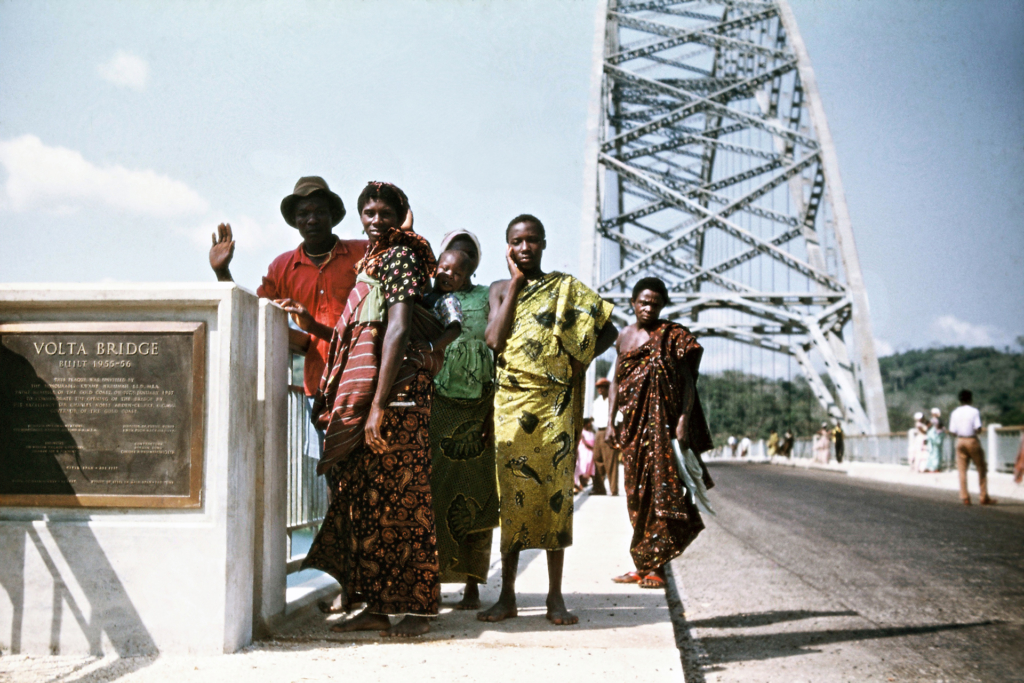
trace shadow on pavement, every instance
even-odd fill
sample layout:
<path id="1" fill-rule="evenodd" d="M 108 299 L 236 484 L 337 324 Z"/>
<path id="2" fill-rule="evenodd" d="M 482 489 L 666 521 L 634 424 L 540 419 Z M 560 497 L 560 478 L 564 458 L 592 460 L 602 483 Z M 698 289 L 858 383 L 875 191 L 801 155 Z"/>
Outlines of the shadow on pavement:
<path id="1" fill-rule="evenodd" d="M 846 616 L 860 616 L 857 612 L 851 610 L 835 611 L 790 610 L 786 611 L 774 611 L 723 616 L 687 622 L 691 628 L 737 628 L 763 626 L 783 622 L 819 617 Z"/>
<path id="2" fill-rule="evenodd" d="M 834 629 L 767 634 L 762 635 L 706 636 L 701 637 L 701 643 L 706 651 L 711 664 L 769 659 L 804 654 L 812 647 L 837 643 L 921 635 L 995 625 L 1000 622 L 987 620 L 982 622 L 942 624 L 923 626 L 865 628 L 859 629 Z"/>
<path id="3" fill-rule="evenodd" d="M 474 641 L 488 634 L 496 633 L 500 636 L 542 632 L 559 633 L 613 629 L 630 629 L 635 627 L 669 622 L 669 614 L 663 591 L 652 591 L 631 596 L 619 593 L 599 594 L 566 593 L 565 597 L 569 609 L 581 619 L 578 624 L 570 626 L 555 626 L 546 620 L 545 593 L 520 593 L 518 597 L 519 617 L 501 622 L 491 623 L 477 620 L 475 611 L 449 610 L 458 599 L 456 593 L 446 593 L 441 615 L 431 622 L 431 631 L 424 636 L 401 642 L 435 642 L 440 640 L 459 641 Z M 328 628 L 340 618 L 325 619 L 321 614 L 312 615 L 260 642 L 267 646 L 277 642 L 322 644 L 326 641 L 339 643 L 392 641 L 380 637 L 376 631 L 353 633 L 333 633 Z"/>

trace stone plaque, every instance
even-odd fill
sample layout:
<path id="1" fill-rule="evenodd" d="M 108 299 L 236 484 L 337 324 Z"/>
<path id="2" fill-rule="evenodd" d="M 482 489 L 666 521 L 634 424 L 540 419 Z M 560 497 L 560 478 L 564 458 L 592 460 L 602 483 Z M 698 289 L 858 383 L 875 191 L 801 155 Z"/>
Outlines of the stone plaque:
<path id="1" fill-rule="evenodd" d="M 0 506 L 74 507 L 197 507 L 201 505 L 205 379 L 205 324 L 200 322 L 94 323 L 0 323 Z"/>

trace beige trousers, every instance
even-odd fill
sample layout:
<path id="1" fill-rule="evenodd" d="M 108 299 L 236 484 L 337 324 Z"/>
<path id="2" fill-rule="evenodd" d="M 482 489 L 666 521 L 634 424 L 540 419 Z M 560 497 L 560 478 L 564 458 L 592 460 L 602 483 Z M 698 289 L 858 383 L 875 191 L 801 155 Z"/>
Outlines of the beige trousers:
<path id="1" fill-rule="evenodd" d="M 605 430 L 596 430 L 594 451 L 595 473 L 593 484 L 592 493 L 599 495 L 609 493 L 613 495 L 619 495 L 619 483 L 618 476 L 620 452 L 609 445 L 605 440 Z M 607 478 L 607 490 L 605 486 L 605 478 Z"/>
<path id="2" fill-rule="evenodd" d="M 973 462 L 979 474 L 980 499 L 984 501 L 988 498 L 987 489 L 987 467 L 985 453 L 978 438 L 974 437 L 968 438 L 958 437 L 956 441 L 956 462 L 959 478 L 960 496 L 962 500 L 970 500 L 967 485 L 967 473 L 970 462 Z"/>

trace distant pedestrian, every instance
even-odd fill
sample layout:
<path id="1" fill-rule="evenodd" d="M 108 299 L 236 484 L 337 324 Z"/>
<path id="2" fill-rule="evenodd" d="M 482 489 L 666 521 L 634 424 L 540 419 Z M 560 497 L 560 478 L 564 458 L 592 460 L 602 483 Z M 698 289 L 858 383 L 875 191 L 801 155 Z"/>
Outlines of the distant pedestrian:
<path id="1" fill-rule="evenodd" d="M 1024 479 L 1024 431 L 1022 431 L 1021 440 L 1018 453 L 1015 464 L 1014 471 L 1014 482 L 1020 485 Z"/>
<path id="2" fill-rule="evenodd" d="M 791 457 L 794 444 L 794 436 L 792 432 L 787 429 L 783 436 L 782 442 L 780 448 L 780 454 L 789 459 Z"/>
<path id="3" fill-rule="evenodd" d="M 780 440 L 776 429 L 772 428 L 767 443 L 767 450 L 769 458 L 775 457 L 779 451 Z"/>
<path id="4" fill-rule="evenodd" d="M 729 457 L 736 458 L 737 441 L 735 437 L 730 435 L 727 440 L 727 446 L 729 453 Z"/>
<path id="5" fill-rule="evenodd" d="M 916 412 L 914 415 L 914 424 L 909 433 L 908 438 L 908 466 L 912 472 L 921 472 L 925 471 L 925 465 L 927 460 L 928 454 L 926 442 L 926 435 L 928 430 L 928 426 L 924 421 L 924 416 L 923 412 Z"/>
<path id="6" fill-rule="evenodd" d="M 619 473 L 620 452 L 605 440 L 606 431 L 613 417 L 609 414 L 609 391 L 611 383 L 607 378 L 599 378 L 595 384 L 597 394 L 592 401 L 592 413 L 594 425 L 595 440 L 594 447 L 594 469 L 592 495 L 619 495 Z M 605 483 L 607 479 L 607 488 Z"/>
<path id="7" fill-rule="evenodd" d="M 832 439 L 834 446 L 837 463 L 842 463 L 845 452 L 844 433 L 840 423 L 838 421 L 832 429 Z"/>
<path id="8" fill-rule="evenodd" d="M 982 427 L 980 412 L 971 405 L 973 398 L 972 392 L 965 389 L 959 393 L 958 398 L 961 405 L 951 413 L 948 430 L 950 434 L 956 437 L 956 461 L 959 478 L 960 498 L 965 505 L 971 504 L 967 486 L 967 473 L 970 461 L 974 463 L 979 475 L 980 505 L 993 505 L 996 501 L 987 495 L 987 467 L 984 450 L 982 449 L 979 437 Z"/>
<path id="9" fill-rule="evenodd" d="M 822 464 L 828 464 L 830 459 L 830 434 L 828 424 L 823 422 L 819 430 L 815 435 L 813 441 L 813 461 Z"/>
<path id="10" fill-rule="evenodd" d="M 575 491 L 580 493 L 588 484 L 595 473 L 594 457 L 595 435 L 593 424 L 593 418 L 586 418 L 583 422 L 580 441 L 577 450 L 577 460 L 575 472 Z"/>
<path id="11" fill-rule="evenodd" d="M 925 472 L 939 472 L 942 468 L 942 450 L 945 434 L 945 429 L 941 417 L 941 411 L 937 408 L 932 408 L 931 413 L 931 417 L 928 430 L 926 434 L 926 445 L 928 454 L 928 458 L 925 467 Z"/>

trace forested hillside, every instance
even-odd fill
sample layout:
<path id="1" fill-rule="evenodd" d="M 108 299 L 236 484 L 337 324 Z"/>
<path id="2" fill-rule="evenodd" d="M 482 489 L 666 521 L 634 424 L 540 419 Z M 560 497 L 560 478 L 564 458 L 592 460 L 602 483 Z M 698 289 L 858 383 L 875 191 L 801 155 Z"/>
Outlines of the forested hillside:
<path id="1" fill-rule="evenodd" d="M 915 411 L 927 412 L 932 407 L 939 407 L 945 416 L 958 405 L 956 397 L 960 389 L 970 389 L 974 394 L 974 405 L 980 409 L 986 423 L 1000 423 L 1004 425 L 1024 425 L 1024 353 L 1004 351 L 988 348 L 946 347 L 942 348 L 908 351 L 879 359 L 891 427 L 894 432 L 909 429 L 913 422 L 912 416 Z"/>
<path id="2" fill-rule="evenodd" d="M 805 379 L 799 375 L 791 381 L 781 379 L 773 380 L 736 371 L 728 371 L 720 374 L 702 375 L 698 381 L 698 390 L 716 446 L 721 445 L 731 435 L 741 438 L 746 435 L 752 439 L 767 438 L 773 427 L 781 434 L 788 429 L 798 436 L 812 434 L 826 417 L 824 410 L 820 407 Z"/>
<path id="3" fill-rule="evenodd" d="M 956 394 L 964 387 L 971 390 L 986 422 L 1007 425 L 1024 424 L 1024 354 L 987 348 L 948 347 L 903 352 L 879 359 L 892 431 L 903 431 L 912 427 L 914 412 L 940 407 L 945 418 L 957 404 Z M 716 444 L 723 443 L 728 436 L 766 438 L 772 426 L 782 432 L 789 428 L 797 435 L 807 436 L 813 433 L 825 418 L 806 381 L 798 376 L 791 381 L 767 379 L 734 371 L 700 377 L 698 386 Z"/>

